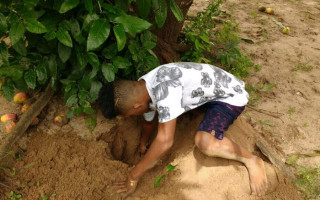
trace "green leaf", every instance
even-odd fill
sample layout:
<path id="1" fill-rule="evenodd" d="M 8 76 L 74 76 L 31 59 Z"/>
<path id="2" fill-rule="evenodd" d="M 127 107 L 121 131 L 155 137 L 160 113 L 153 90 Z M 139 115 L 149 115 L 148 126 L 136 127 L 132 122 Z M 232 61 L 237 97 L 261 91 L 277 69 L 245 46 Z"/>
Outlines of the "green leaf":
<path id="1" fill-rule="evenodd" d="M 78 94 L 79 99 L 82 100 L 86 100 L 89 96 L 90 95 L 88 91 L 86 90 L 80 90 Z"/>
<path id="2" fill-rule="evenodd" d="M 3 83 L 1 88 L 4 96 L 8 101 L 11 101 L 13 99 L 14 93 L 14 88 L 15 90 L 13 82 L 10 80 L 7 81 Z"/>
<path id="3" fill-rule="evenodd" d="M 30 18 L 38 19 L 39 18 L 45 14 L 45 11 L 43 10 L 35 10 L 32 8 L 29 9 L 24 7 L 19 7 L 21 8 L 17 8 L 16 12 L 20 14 L 21 18 L 25 19 Z"/>
<path id="4" fill-rule="evenodd" d="M 83 108 L 88 107 L 90 107 L 90 102 L 89 102 L 86 100 L 80 100 L 79 103 Z"/>
<path id="5" fill-rule="evenodd" d="M 87 42 L 87 50 L 89 51 L 93 50 L 97 48 L 104 43 L 107 39 L 109 35 L 110 31 L 110 26 L 109 22 L 105 19 L 99 19 L 95 21 L 94 21 L 90 29 Z"/>
<path id="6" fill-rule="evenodd" d="M 91 117 L 87 117 L 89 118 L 85 119 L 85 124 L 87 128 L 88 128 L 90 132 L 92 132 L 96 126 L 97 122 L 97 116 L 93 116 Z M 83 111 L 88 114 L 93 114 L 94 112 L 94 110 L 90 107 L 86 107 L 88 108 L 84 108 Z"/>
<path id="7" fill-rule="evenodd" d="M 78 20 L 77 20 L 74 18 L 73 18 L 69 20 L 70 24 L 69 22 L 70 26 L 70 29 L 71 27 L 70 31 L 74 39 L 80 44 L 82 44 L 85 40 L 81 33 L 80 26 Z"/>
<path id="8" fill-rule="evenodd" d="M 14 80 L 16 80 L 20 79 L 23 75 L 23 68 L 19 65 L 11 65 L 13 66 L 9 66 L 1 67 L 0 70 L 0 75 L 2 75 L 6 77 L 10 77 Z"/>
<path id="9" fill-rule="evenodd" d="M 86 51 L 82 49 L 81 46 L 77 46 L 74 48 L 77 60 L 77 65 L 80 70 L 83 70 L 87 64 L 86 55 L 84 51 Z"/>
<path id="10" fill-rule="evenodd" d="M 89 28 L 92 22 L 99 19 L 99 16 L 98 15 L 94 13 L 95 14 L 89 14 L 85 17 L 82 28 L 83 30 L 88 31 Z"/>
<path id="11" fill-rule="evenodd" d="M 114 19 L 115 23 L 118 23 L 123 25 L 125 32 L 129 33 L 130 35 L 135 36 L 136 34 L 148 29 L 149 28 L 153 25 L 151 24 L 147 21 L 134 16 L 128 15 L 122 15 L 118 17 L 117 17 Z"/>
<path id="12" fill-rule="evenodd" d="M 99 92 L 101 87 L 102 87 L 102 84 L 98 81 L 94 80 L 96 81 L 92 81 L 92 82 L 90 90 L 90 95 L 92 100 L 95 101 L 98 97 Z"/>
<path id="13" fill-rule="evenodd" d="M 51 54 L 48 59 L 47 66 L 48 72 L 49 70 L 49 75 L 55 77 L 57 76 L 58 68 L 57 69 L 56 55 L 52 54 Z"/>
<path id="14" fill-rule="evenodd" d="M 151 1 L 153 0 L 137 0 L 138 8 L 140 14 L 143 19 L 147 19 L 150 12 L 151 6 Z"/>
<path id="15" fill-rule="evenodd" d="M 112 70 L 113 67 L 112 64 L 108 63 L 103 63 L 101 67 L 102 72 L 105 79 L 109 82 L 110 82 L 114 81 L 115 77 L 115 73 Z"/>
<path id="16" fill-rule="evenodd" d="M 24 79 L 19 79 L 14 81 L 15 89 L 16 87 L 19 91 L 23 92 L 27 92 L 27 85 Z"/>
<path id="17" fill-rule="evenodd" d="M 158 28 L 161 28 L 164 24 L 166 20 L 167 16 L 167 5 L 166 1 L 162 0 L 152 0 L 152 6 L 155 17 L 156 25 L 157 23 Z"/>
<path id="18" fill-rule="evenodd" d="M 2 60 L 3 61 L 8 62 L 8 50 L 7 46 L 4 41 L 1 41 L 0 46 L 0 65 Z"/>
<path id="19" fill-rule="evenodd" d="M 47 32 L 47 30 L 45 26 L 41 23 L 35 19 L 30 18 L 26 18 L 28 19 L 25 19 L 26 24 L 26 28 L 29 32 L 33 33 L 40 34 Z"/>
<path id="20" fill-rule="evenodd" d="M 6 33 L 7 31 L 7 27 L 8 29 L 7 25 L 6 18 L 1 12 L 0 15 L 0 32 Z"/>
<path id="21" fill-rule="evenodd" d="M 56 38 L 56 32 L 54 31 L 51 31 L 47 32 L 44 36 L 44 38 L 48 41 L 53 39 Z"/>
<path id="22" fill-rule="evenodd" d="M 167 174 L 168 173 L 176 168 L 178 165 L 173 165 L 169 164 L 166 169 Z"/>
<path id="23" fill-rule="evenodd" d="M 64 64 L 70 57 L 72 49 L 71 48 L 64 45 L 60 43 L 58 43 L 58 51 L 59 57 Z"/>
<path id="24" fill-rule="evenodd" d="M 71 25 L 70 21 L 69 21 L 65 19 L 66 20 L 62 20 L 59 24 L 59 27 L 63 28 L 65 30 L 70 31 L 71 29 Z"/>
<path id="25" fill-rule="evenodd" d="M 286 163 L 290 165 L 295 165 L 299 159 L 299 156 L 297 155 L 292 155 L 292 156 L 286 159 Z"/>
<path id="26" fill-rule="evenodd" d="M 46 82 L 47 78 L 47 71 L 45 66 L 45 62 L 43 61 L 42 60 L 38 66 L 36 66 L 35 70 L 37 75 L 38 81 L 40 84 L 44 84 Z"/>
<path id="27" fill-rule="evenodd" d="M 77 7 L 78 3 L 79 5 L 79 0 L 64 0 L 64 1 L 61 5 L 60 10 L 59 8 L 59 13 L 61 13 L 61 14 L 66 12 L 76 7 Z"/>
<path id="28" fill-rule="evenodd" d="M 124 28 L 121 24 L 116 24 L 113 28 L 114 33 L 116 37 L 117 42 L 117 46 L 119 52 L 120 51 L 125 47 L 126 41 L 126 34 Z"/>
<path id="29" fill-rule="evenodd" d="M 75 113 L 74 110 L 73 110 L 69 108 L 67 114 L 67 118 L 69 118 L 69 119 L 73 117 Z"/>
<path id="30" fill-rule="evenodd" d="M 174 15 L 178 21 L 183 21 L 184 19 L 183 15 L 180 9 L 177 4 L 176 4 L 174 0 L 169 0 L 169 2 L 170 8 Z"/>
<path id="31" fill-rule="evenodd" d="M 274 127 L 276 126 L 272 123 L 266 120 L 261 121 L 262 124 L 272 127 Z"/>
<path id="32" fill-rule="evenodd" d="M 264 92 L 268 91 L 277 85 L 275 84 L 267 84 L 263 86 L 263 88 L 259 91 L 264 91 Z"/>
<path id="33" fill-rule="evenodd" d="M 25 28 L 23 24 L 18 21 L 14 23 L 13 23 L 10 29 L 9 34 L 10 40 L 12 45 L 15 45 L 23 36 L 25 32 Z"/>
<path id="34" fill-rule="evenodd" d="M 25 8 L 29 9 L 33 8 L 37 5 L 39 0 L 23 0 L 23 2 L 25 6 Z"/>
<path id="35" fill-rule="evenodd" d="M 250 39 L 242 38 L 240 39 L 249 44 L 254 44 L 254 42 Z"/>
<path id="36" fill-rule="evenodd" d="M 76 94 L 72 95 L 68 98 L 66 102 L 66 106 L 70 107 L 74 105 L 78 102 L 78 98 Z"/>
<path id="37" fill-rule="evenodd" d="M 156 45 L 156 43 L 155 42 L 147 41 L 143 43 L 143 47 L 144 47 L 149 50 L 153 49 Z"/>
<path id="38" fill-rule="evenodd" d="M 94 78 L 97 74 L 97 73 L 99 70 L 99 66 L 94 66 L 92 65 L 93 68 L 89 75 L 89 76 L 90 79 Z"/>
<path id="39" fill-rule="evenodd" d="M 90 52 L 89 51 L 86 55 L 88 61 L 91 65 L 95 67 L 99 67 L 100 65 L 99 59 L 97 55 L 94 53 Z"/>
<path id="40" fill-rule="evenodd" d="M 18 53 L 23 56 L 26 56 L 27 55 L 27 51 L 25 43 L 22 39 L 14 45 L 12 46 L 14 50 Z"/>
<path id="41" fill-rule="evenodd" d="M 106 59 L 110 59 L 114 57 L 117 53 L 118 52 L 117 49 L 117 45 L 116 43 L 112 43 L 102 50 L 102 54 Z"/>
<path id="42" fill-rule="evenodd" d="M 68 31 L 64 29 L 61 27 L 60 26 L 56 34 L 57 39 L 63 44 L 68 47 L 73 47 L 71 36 L 69 35 Z"/>
<path id="43" fill-rule="evenodd" d="M 126 12 L 128 11 L 130 4 L 131 0 L 130 1 L 128 0 L 115 0 L 115 5 L 119 8 Z"/>
<path id="44" fill-rule="evenodd" d="M 112 62 L 114 66 L 120 69 L 123 69 L 131 65 L 131 63 L 127 58 L 119 56 L 116 56 L 116 57 L 112 59 Z"/>
<path id="45" fill-rule="evenodd" d="M 157 177 L 155 178 L 154 189 L 156 189 L 160 183 L 163 178 L 164 180 L 165 175 L 160 176 L 162 177 Z"/>
<path id="46" fill-rule="evenodd" d="M 24 78 L 28 87 L 32 89 L 35 89 L 36 85 L 36 72 L 32 69 L 28 70 L 24 75 Z"/>
<path id="47" fill-rule="evenodd" d="M 93 11 L 93 7 L 92 0 L 84 0 L 85 7 L 87 11 L 88 11 L 91 15 Z"/>

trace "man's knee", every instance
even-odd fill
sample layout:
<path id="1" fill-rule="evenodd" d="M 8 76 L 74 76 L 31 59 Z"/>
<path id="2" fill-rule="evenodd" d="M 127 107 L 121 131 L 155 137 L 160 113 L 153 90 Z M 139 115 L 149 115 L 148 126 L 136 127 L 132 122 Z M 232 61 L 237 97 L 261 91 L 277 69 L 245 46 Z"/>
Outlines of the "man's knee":
<path id="1" fill-rule="evenodd" d="M 195 143 L 198 148 L 202 151 L 206 151 L 210 149 L 212 151 L 216 149 L 218 149 L 219 144 L 217 140 L 213 135 L 203 131 L 198 131 L 195 137 Z"/>

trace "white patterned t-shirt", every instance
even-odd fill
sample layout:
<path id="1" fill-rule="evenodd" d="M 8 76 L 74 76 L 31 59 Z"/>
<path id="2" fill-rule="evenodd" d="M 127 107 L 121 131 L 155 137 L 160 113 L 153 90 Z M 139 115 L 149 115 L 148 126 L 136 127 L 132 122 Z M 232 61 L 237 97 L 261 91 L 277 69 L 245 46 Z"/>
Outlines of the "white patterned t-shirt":
<path id="1" fill-rule="evenodd" d="M 200 106 L 210 101 L 218 101 L 227 103 L 236 106 L 243 106 L 247 104 L 249 95 L 245 90 L 245 86 L 244 82 L 231 74 L 217 67 L 208 64 L 204 64 L 187 62 L 182 62 L 178 63 L 171 63 L 159 66 L 140 78 L 139 79 L 145 80 L 147 89 L 152 101 L 149 108 L 154 108 L 158 113 L 159 122 L 162 123 L 167 122 L 177 117 L 185 112 Z M 145 119 L 148 121 L 152 120 L 155 114 L 155 110 L 144 114 Z"/>

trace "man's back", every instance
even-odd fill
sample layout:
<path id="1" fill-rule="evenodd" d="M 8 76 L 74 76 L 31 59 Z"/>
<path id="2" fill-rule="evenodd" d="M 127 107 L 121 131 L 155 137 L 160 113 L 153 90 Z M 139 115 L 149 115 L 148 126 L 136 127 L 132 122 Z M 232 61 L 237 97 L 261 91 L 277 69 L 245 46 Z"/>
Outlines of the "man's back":
<path id="1" fill-rule="evenodd" d="M 147 89 L 154 105 L 158 111 L 159 117 L 159 122 L 165 122 L 175 118 L 187 111 L 195 108 L 209 101 L 221 101 L 236 106 L 244 106 L 248 101 L 249 94 L 245 90 L 245 83 L 231 74 L 211 65 L 196 63 L 171 63 L 160 66 L 140 78 L 145 80 Z"/>

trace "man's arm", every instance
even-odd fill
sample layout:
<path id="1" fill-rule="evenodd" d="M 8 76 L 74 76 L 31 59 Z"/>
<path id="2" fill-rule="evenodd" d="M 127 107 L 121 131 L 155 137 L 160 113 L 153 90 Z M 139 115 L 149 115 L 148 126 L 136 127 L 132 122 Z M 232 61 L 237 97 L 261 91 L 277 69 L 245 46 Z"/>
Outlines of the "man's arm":
<path id="1" fill-rule="evenodd" d="M 144 154 L 146 151 L 147 142 L 157 123 L 157 114 L 153 119 L 152 121 L 147 121 L 144 119 L 143 118 L 142 126 L 142 130 L 141 134 L 140 143 L 139 149 L 140 153 Z"/>
<path id="2" fill-rule="evenodd" d="M 158 132 L 156 137 L 152 143 L 149 150 L 139 163 L 133 168 L 129 176 L 133 179 L 135 180 L 139 179 L 142 175 L 144 175 L 147 170 L 153 167 L 160 158 L 169 150 L 173 143 L 176 124 L 176 119 L 174 119 L 170 121 L 165 123 L 159 123 L 158 128 Z"/>
<path id="3" fill-rule="evenodd" d="M 115 184 L 121 187 L 117 192 L 123 194 L 125 199 L 129 194 L 133 193 L 137 185 L 139 178 L 145 174 L 149 169 L 153 167 L 156 163 L 171 147 L 173 145 L 176 122 L 177 118 L 165 123 L 159 123 L 158 128 L 158 132 L 156 137 L 152 143 L 150 148 L 142 159 L 132 170 L 129 175 L 126 181 L 121 183 Z"/>

